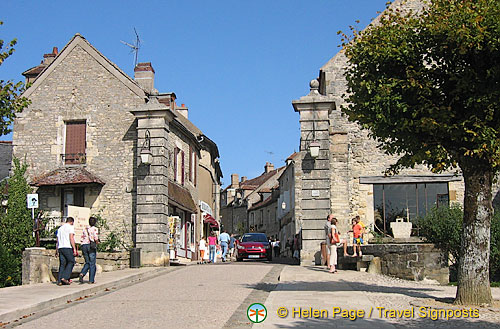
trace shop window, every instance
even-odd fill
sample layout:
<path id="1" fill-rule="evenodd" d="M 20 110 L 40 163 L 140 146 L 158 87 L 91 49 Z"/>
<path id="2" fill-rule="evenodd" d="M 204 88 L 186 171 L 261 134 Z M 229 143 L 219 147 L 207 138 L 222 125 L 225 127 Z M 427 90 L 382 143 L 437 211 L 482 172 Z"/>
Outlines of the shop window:
<path id="1" fill-rule="evenodd" d="M 373 184 L 374 195 L 375 229 L 381 232 L 387 232 L 390 227 L 390 222 L 394 222 L 398 218 L 411 221 L 417 224 L 418 218 L 425 217 L 428 212 L 434 207 L 449 206 L 449 192 L 447 183 L 418 183 L 416 184 Z"/>

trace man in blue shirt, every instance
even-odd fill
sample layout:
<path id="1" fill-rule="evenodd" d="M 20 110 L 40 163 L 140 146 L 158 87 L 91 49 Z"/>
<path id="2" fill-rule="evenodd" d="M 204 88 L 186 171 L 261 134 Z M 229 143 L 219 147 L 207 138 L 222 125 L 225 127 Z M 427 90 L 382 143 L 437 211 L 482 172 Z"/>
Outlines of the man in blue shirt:
<path id="1" fill-rule="evenodd" d="M 228 251 L 228 246 L 230 242 L 231 239 L 228 233 L 224 230 L 222 234 L 220 234 L 219 238 L 219 242 L 222 249 L 222 261 L 225 262 L 226 255 Z"/>

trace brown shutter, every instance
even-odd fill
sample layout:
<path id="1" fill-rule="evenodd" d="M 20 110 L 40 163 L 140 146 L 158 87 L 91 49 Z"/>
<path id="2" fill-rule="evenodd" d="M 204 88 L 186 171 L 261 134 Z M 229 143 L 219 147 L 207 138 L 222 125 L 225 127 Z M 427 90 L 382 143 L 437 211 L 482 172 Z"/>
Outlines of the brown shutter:
<path id="1" fill-rule="evenodd" d="M 189 181 L 193 182 L 192 176 L 194 168 L 191 167 L 193 167 L 192 162 L 193 164 L 193 154 L 191 144 L 189 147 Z"/>
<path id="2" fill-rule="evenodd" d="M 182 163 L 181 172 L 182 176 L 181 177 L 181 184 L 184 185 L 185 181 L 185 160 L 184 153 L 185 152 L 181 151 L 181 165 Z"/>
<path id="3" fill-rule="evenodd" d="M 178 148 L 175 148 L 174 151 L 174 181 L 177 181 L 177 168 L 178 160 L 177 158 L 178 154 L 178 150 L 179 152 Z"/>
<path id="4" fill-rule="evenodd" d="M 86 122 L 66 122 L 66 134 L 65 157 L 65 164 L 78 164 L 85 163 L 86 147 Z"/>

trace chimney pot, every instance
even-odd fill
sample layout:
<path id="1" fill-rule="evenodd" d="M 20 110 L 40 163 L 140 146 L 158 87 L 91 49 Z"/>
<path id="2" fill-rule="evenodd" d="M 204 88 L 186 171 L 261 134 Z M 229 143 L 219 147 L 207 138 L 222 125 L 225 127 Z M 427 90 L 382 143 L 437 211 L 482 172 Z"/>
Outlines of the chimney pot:
<path id="1" fill-rule="evenodd" d="M 266 162 L 265 169 L 265 173 L 268 173 L 274 170 L 274 165 L 272 163 L 268 162 Z"/>

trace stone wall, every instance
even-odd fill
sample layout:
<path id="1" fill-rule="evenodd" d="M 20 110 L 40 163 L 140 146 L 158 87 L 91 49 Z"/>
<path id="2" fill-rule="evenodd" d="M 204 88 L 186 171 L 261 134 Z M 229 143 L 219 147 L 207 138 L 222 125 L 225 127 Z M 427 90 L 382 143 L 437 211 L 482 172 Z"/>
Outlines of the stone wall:
<path id="1" fill-rule="evenodd" d="M 402 279 L 418 281 L 427 280 L 432 280 L 444 285 L 449 284 L 449 270 L 447 258 L 440 249 L 435 248 L 433 244 L 421 243 L 423 244 L 382 244 L 364 245 L 362 250 L 364 255 L 372 255 L 381 259 L 381 266 L 382 274 L 397 277 Z M 342 262 L 343 253 L 342 248 L 338 248 L 339 263 Z"/>
<path id="2" fill-rule="evenodd" d="M 30 284 L 52 282 L 56 280 L 57 275 L 59 268 L 59 258 L 55 256 L 55 250 L 48 250 L 44 248 L 28 248 L 23 252 L 22 267 L 22 284 Z M 104 253 L 98 252 L 96 261 L 97 273 L 107 272 L 129 268 L 130 260 L 130 256 L 128 252 L 112 253 Z M 73 269 L 73 275 L 78 274 L 81 270 L 85 262 L 82 255 L 81 251 L 79 251 L 80 256 L 75 258 L 76 263 Z"/>

